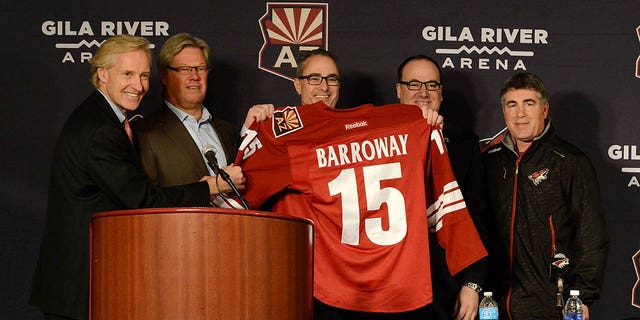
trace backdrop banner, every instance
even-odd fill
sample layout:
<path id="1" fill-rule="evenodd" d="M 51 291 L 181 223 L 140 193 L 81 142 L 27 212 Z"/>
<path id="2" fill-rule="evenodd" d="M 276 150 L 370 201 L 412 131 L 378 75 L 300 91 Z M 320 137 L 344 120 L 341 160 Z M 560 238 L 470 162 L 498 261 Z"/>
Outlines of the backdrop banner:
<path id="1" fill-rule="evenodd" d="M 67 116 L 91 91 L 89 59 L 102 42 L 111 35 L 126 33 L 147 37 L 154 47 L 151 88 L 138 111 L 146 116 L 160 104 L 160 88 L 154 59 L 166 38 L 183 31 L 202 38 L 211 45 L 211 66 L 208 97 L 204 104 L 214 115 L 240 125 L 248 109 L 256 103 L 273 103 L 279 106 L 300 104 L 292 83 L 299 54 L 322 46 L 338 55 L 343 81 L 338 107 L 345 108 L 365 103 L 383 104 L 397 102 L 395 87 L 398 64 L 408 55 L 425 54 L 436 58 L 443 70 L 444 100 L 441 112 L 447 121 L 473 130 L 482 138 L 490 138 L 504 128 L 498 94 L 503 81 L 515 72 L 530 71 L 543 77 L 550 93 L 550 117 L 561 136 L 581 148 L 591 159 L 598 173 L 611 243 L 602 297 L 591 309 L 593 319 L 620 319 L 640 317 L 639 269 L 640 253 L 640 124 L 640 1 L 632 0 L 589 2 L 543 0 L 529 3 L 496 1 L 378 1 L 366 0 L 310 2 L 218 1 L 195 0 L 185 3 L 164 0 L 136 2 L 118 0 L 95 2 L 75 0 L 50 2 L 5 0 L 0 6 L 0 24 L 5 44 L 0 52 L 3 63 L 0 80 L 2 111 L 0 134 L 2 145 L 0 192 L 0 317 L 4 319 L 41 319 L 40 311 L 27 303 L 43 230 L 53 146 Z"/>

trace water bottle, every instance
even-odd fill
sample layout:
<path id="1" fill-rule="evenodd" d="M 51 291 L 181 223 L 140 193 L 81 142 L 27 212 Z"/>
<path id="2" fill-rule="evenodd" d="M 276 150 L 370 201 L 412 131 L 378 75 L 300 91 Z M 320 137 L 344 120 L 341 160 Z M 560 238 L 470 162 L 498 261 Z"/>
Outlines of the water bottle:
<path id="1" fill-rule="evenodd" d="M 564 309 L 564 320 L 583 320 L 583 309 L 581 300 L 579 298 L 579 290 L 570 290 L 570 297 L 565 304 Z"/>
<path id="2" fill-rule="evenodd" d="M 499 320 L 498 313 L 498 305 L 496 301 L 492 298 L 492 292 L 484 292 L 483 296 L 484 296 L 482 300 L 479 305 L 479 320 Z"/>

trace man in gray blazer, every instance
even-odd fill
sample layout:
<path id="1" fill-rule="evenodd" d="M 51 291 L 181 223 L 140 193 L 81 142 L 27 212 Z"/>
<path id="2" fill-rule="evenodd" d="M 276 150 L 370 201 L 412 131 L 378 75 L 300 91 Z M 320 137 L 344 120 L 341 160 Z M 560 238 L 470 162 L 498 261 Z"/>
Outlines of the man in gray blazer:
<path id="1" fill-rule="evenodd" d="M 212 144 L 216 149 L 216 157 L 221 168 L 231 163 L 235 154 L 235 145 L 238 140 L 238 133 L 229 122 L 213 117 L 209 110 L 202 105 L 206 95 L 209 66 L 209 47 L 205 41 L 185 33 L 179 33 L 168 39 L 162 47 L 158 59 L 159 76 L 163 86 L 164 103 L 154 114 L 134 123 L 137 147 L 143 167 L 151 182 L 160 186 L 169 186 L 194 182 L 203 176 L 213 174 L 207 166 L 201 149 Z"/>

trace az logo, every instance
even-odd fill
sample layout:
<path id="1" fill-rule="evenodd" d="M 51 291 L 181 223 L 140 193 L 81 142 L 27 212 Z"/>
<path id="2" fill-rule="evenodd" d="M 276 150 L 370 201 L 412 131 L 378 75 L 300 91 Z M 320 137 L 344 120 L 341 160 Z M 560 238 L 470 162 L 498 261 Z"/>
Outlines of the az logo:
<path id="1" fill-rule="evenodd" d="M 297 65 L 296 58 L 306 51 L 310 51 L 320 48 L 327 50 L 328 8 L 328 3 L 274 3 L 268 2 L 265 13 L 259 20 L 264 42 L 260 50 L 258 65 L 260 69 L 292 81 L 295 77 Z"/>
<path id="2" fill-rule="evenodd" d="M 276 138 L 299 130 L 303 128 L 303 124 L 301 119 L 295 107 L 287 107 L 283 109 L 275 111 L 272 117 L 272 127 L 274 134 Z"/>

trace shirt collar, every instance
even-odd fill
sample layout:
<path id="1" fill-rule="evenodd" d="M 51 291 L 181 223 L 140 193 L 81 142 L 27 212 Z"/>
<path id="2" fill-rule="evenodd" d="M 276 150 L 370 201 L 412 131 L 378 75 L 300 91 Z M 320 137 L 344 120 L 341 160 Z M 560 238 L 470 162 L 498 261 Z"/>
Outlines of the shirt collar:
<path id="1" fill-rule="evenodd" d="M 120 123 L 121 123 L 125 120 L 126 116 L 125 115 L 115 103 L 104 93 L 100 90 L 98 90 L 106 100 L 116 115 Z"/>
<path id="2" fill-rule="evenodd" d="M 180 120 L 184 122 L 186 120 L 190 118 L 195 120 L 195 118 L 191 115 L 178 108 L 166 100 L 164 100 L 169 109 L 173 111 Z M 205 122 L 209 121 L 212 117 L 210 113 L 207 108 L 202 107 L 202 115 L 200 120 L 199 123 Z"/>

